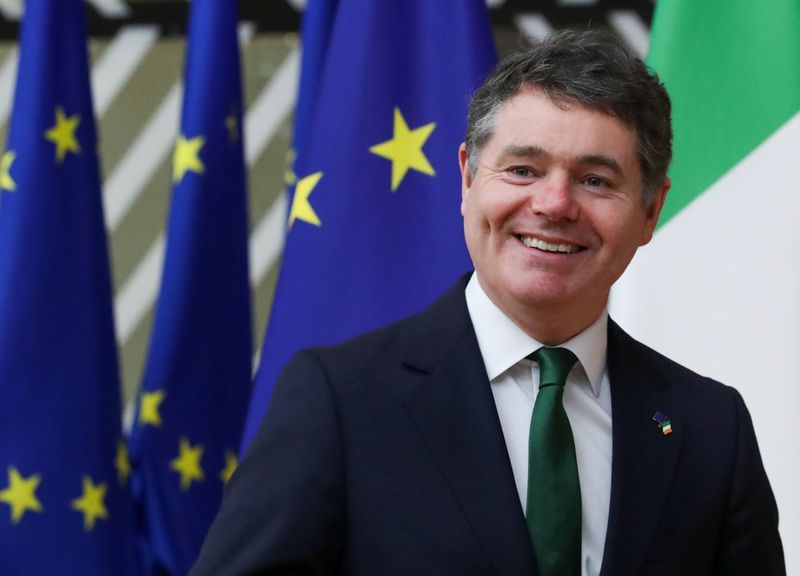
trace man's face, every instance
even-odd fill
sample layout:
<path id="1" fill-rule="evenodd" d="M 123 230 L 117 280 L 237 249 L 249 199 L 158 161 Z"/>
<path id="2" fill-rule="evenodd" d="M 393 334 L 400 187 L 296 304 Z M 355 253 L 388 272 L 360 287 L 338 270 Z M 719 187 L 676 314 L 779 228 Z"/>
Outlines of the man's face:
<path id="1" fill-rule="evenodd" d="M 463 144 L 460 153 L 462 177 L 462 211 L 468 248 L 485 292 L 507 314 L 525 328 L 521 315 L 540 312 L 559 315 L 565 323 L 591 323 L 606 305 L 610 287 L 624 271 L 638 247 L 650 241 L 669 184 L 667 180 L 650 208 L 645 209 L 641 200 L 641 173 L 636 151 L 636 134 L 613 116 L 574 105 L 558 107 L 536 89 L 525 88 L 504 103 L 496 117 L 494 134 L 484 146 L 474 179 L 470 175 Z M 575 326 L 579 331 L 587 326 Z"/>

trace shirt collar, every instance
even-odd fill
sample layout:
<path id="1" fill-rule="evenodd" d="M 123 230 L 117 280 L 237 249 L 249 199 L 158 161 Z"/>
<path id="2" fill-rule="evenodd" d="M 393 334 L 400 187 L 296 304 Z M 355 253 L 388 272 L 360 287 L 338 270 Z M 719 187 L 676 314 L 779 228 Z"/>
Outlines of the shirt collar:
<path id="1" fill-rule="evenodd" d="M 494 379 L 543 345 L 526 333 L 498 308 L 481 287 L 476 274 L 474 272 L 465 290 L 467 305 L 489 380 Z M 606 364 L 608 312 L 605 308 L 598 318 L 586 329 L 560 346 L 571 350 L 577 357 L 587 375 L 594 395 L 598 397 Z"/>

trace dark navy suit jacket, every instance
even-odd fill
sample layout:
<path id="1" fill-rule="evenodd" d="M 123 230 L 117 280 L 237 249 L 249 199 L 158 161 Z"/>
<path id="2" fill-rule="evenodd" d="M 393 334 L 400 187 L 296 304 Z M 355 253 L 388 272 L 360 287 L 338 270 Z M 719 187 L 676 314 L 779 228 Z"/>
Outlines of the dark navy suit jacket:
<path id="1" fill-rule="evenodd" d="M 277 383 L 267 416 L 248 453 L 229 484 L 219 515 L 210 531 L 192 576 L 214 576 L 270 574 L 344 574 L 356 576 L 530 576 L 538 573 L 494 401 L 466 305 L 463 280 L 422 313 L 338 346 L 302 352 L 292 360 Z M 763 469 L 750 417 L 737 391 L 689 371 L 632 339 L 613 322 L 608 323 L 608 365 L 612 398 L 613 432 L 612 488 L 602 576 L 785 575 L 774 497 Z M 674 432 L 666 437 L 652 419 L 657 410 L 668 416 Z"/>

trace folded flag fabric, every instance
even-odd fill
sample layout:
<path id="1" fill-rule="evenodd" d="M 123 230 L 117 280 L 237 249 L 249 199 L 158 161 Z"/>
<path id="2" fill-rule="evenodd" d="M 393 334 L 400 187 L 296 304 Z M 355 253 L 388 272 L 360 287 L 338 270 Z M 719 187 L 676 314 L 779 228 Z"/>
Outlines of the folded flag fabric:
<path id="1" fill-rule="evenodd" d="M 130 468 L 121 432 L 118 370 L 113 322 L 110 275 L 102 207 L 96 131 L 90 91 L 84 4 L 79 0 L 28 0 L 21 29 L 19 69 L 7 148 L 0 166 L 0 393 L 0 573 L 18 575 L 69 574 L 136 574 L 132 506 L 129 496 Z"/>
<path id="2" fill-rule="evenodd" d="M 167 233 L 164 272 L 130 446 L 144 573 L 156 575 L 186 575 L 198 554 L 206 532 L 218 509 L 225 483 L 233 472 L 251 388 L 252 345 L 248 255 L 247 198 L 242 123 L 243 106 L 236 3 L 229 0 L 194 0 L 190 14 L 182 120 L 173 158 L 172 195 Z"/>
<path id="3" fill-rule="evenodd" d="M 303 38 L 303 51 L 314 54 L 317 73 L 303 71 L 297 122 L 296 181 L 290 203 L 286 246 L 248 416 L 244 445 L 250 441 L 265 413 L 274 381 L 287 360 L 301 348 L 337 342 L 422 309 L 471 266 L 463 239 L 457 150 L 464 137 L 468 98 L 496 61 L 486 5 L 481 0 L 432 2 L 428 0 L 343 0 L 318 7 L 318 20 L 331 26 L 328 34 L 319 31 Z"/>

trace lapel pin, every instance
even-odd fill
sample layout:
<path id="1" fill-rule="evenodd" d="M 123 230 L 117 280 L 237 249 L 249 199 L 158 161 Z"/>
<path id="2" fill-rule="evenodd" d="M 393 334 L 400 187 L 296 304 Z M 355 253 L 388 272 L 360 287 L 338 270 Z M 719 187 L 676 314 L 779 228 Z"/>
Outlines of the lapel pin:
<path id="1" fill-rule="evenodd" d="M 666 436 L 670 435 L 672 433 L 672 429 L 670 421 L 668 417 L 659 411 L 657 411 L 654 415 L 652 419 L 656 422 L 661 430 L 663 435 Z"/>

